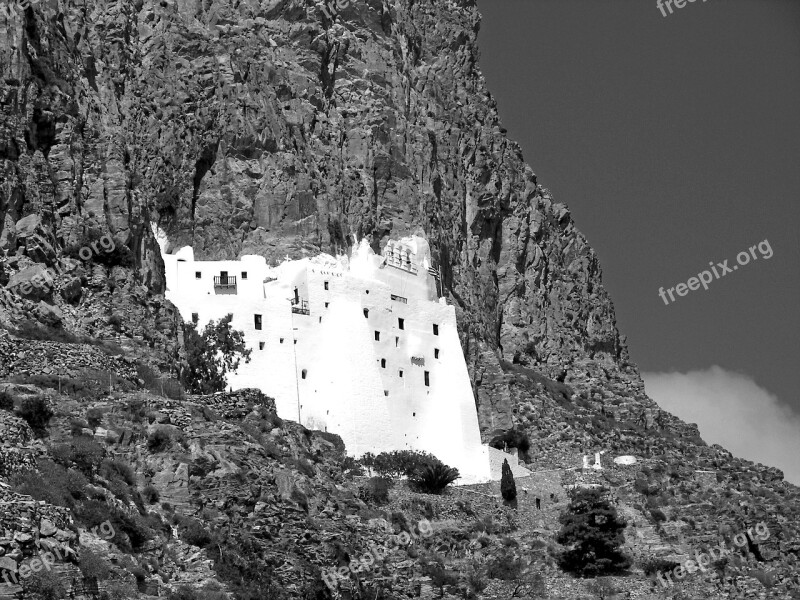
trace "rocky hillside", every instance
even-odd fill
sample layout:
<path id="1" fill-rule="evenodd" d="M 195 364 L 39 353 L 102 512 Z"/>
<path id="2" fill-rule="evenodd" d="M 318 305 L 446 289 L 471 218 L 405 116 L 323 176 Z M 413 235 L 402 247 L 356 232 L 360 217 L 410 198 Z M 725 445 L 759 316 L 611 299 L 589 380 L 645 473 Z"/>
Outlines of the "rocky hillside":
<path id="1" fill-rule="evenodd" d="M 387 239 L 418 231 L 425 235 L 443 272 L 446 296 L 456 307 L 485 439 L 513 428 L 529 436 L 531 447 L 523 457 L 537 475 L 526 485 L 535 497 L 556 498 L 589 474 L 575 473 L 583 455 L 606 451 L 602 482 L 612 487 L 638 534 L 627 535 L 632 551 L 644 559 L 687 556 L 714 537 L 733 535 L 764 519 L 773 535 L 763 548 L 752 548 L 715 583 L 696 577 L 691 597 L 787 597 L 798 584 L 798 491 L 775 469 L 749 463 L 702 442 L 696 429 L 663 412 L 649 399 L 617 329 L 596 256 L 572 221 L 569 210 L 541 186 L 502 126 L 478 66 L 479 15 L 474 0 L 247 0 L 100 2 L 96 0 L 41 0 L 0 9 L 0 324 L 15 335 L 0 337 L 0 377 L 15 405 L 1 414 L 0 490 L 19 518 L 0 532 L 0 569 L 18 563 L 54 535 L 62 545 L 111 510 L 128 538 L 87 542 L 108 564 L 107 580 L 123 582 L 128 572 L 142 595 L 177 583 L 219 582 L 221 595 L 274 581 L 273 597 L 326 597 L 317 571 L 374 540 L 367 516 L 376 510 L 419 518 L 419 507 L 472 543 L 485 534 L 489 550 L 513 547 L 526 556 L 552 543 L 557 508 L 534 520 L 524 502 L 517 513 L 494 514 L 494 490 L 460 490 L 442 499 L 419 498 L 395 487 L 386 510 L 357 501 L 358 483 L 342 478 L 346 461 L 336 443 L 275 421 L 267 400 L 230 413 L 206 397 L 175 404 L 181 393 L 169 377 L 182 371 L 182 342 L 177 313 L 164 299 L 164 269 L 152 230 L 161 228 L 173 249 L 191 243 L 198 258 L 231 258 L 255 252 L 271 260 L 345 250 L 364 237 L 378 249 Z M 348 591 L 349 597 L 412 597 L 430 585 L 413 550 L 370 586 Z M 104 475 L 74 461 L 72 445 L 89 434 L 103 443 L 96 460 L 120 460 L 136 472 L 106 465 Z M 28 398 L 45 398 L 57 413 L 49 429 L 28 432 L 18 416 Z M 551 593 L 580 594 L 543 553 L 535 553 Z M 98 579 L 64 565 L 60 576 L 76 594 L 91 597 Z M 29 471 L 34 466 L 46 476 L 69 480 L 46 497 Z M 639 562 L 626 591 L 643 598 L 651 582 Z M 473 559 L 443 549 L 434 549 L 464 575 Z M 149 448 L 150 428 L 167 427 L 167 446 Z M 480 524 L 491 514 L 507 524 L 494 537 Z M 631 468 L 610 467 L 610 457 L 635 455 Z M 201 536 L 199 546 L 182 540 L 182 528 Z M 511 595 L 493 583 L 486 594 Z M 769 572 L 768 587 L 751 574 Z M 198 526 L 218 544 L 214 553 Z"/>

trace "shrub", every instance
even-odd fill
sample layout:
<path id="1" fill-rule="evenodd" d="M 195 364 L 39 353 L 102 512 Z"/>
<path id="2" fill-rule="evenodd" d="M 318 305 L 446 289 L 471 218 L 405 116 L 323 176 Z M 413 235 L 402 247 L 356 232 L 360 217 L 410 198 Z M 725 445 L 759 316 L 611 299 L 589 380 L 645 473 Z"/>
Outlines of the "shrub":
<path id="1" fill-rule="evenodd" d="M 491 447 L 503 450 L 507 447 L 510 448 L 517 448 L 521 454 L 527 453 L 530 448 L 530 441 L 528 435 L 523 431 L 513 428 L 493 438 L 489 443 Z"/>
<path id="2" fill-rule="evenodd" d="M 155 453 L 161 452 L 167 449 L 171 445 L 172 439 L 169 433 L 162 429 L 157 429 L 149 434 L 147 444 L 148 450 Z"/>
<path id="3" fill-rule="evenodd" d="M 391 480 L 383 477 L 371 477 L 364 485 L 359 488 L 359 495 L 363 500 L 375 502 L 377 504 L 384 504 L 388 502 L 389 498 L 389 491 L 392 485 Z"/>
<path id="4" fill-rule="evenodd" d="M 623 571 L 630 565 L 630 561 L 619 549 L 625 541 L 624 536 L 626 521 L 618 516 L 616 508 L 604 497 L 604 491 L 596 489 L 583 489 L 573 494 L 566 512 L 559 516 L 562 527 L 556 540 L 569 548 L 558 556 L 558 562 L 563 570 L 583 576 L 595 576 Z"/>
<path id="5" fill-rule="evenodd" d="M 126 463 L 122 461 L 114 459 L 106 459 L 100 464 L 99 474 L 104 478 L 110 480 L 120 480 L 129 486 L 134 486 L 136 483 L 136 476 L 132 467 Z"/>
<path id="6" fill-rule="evenodd" d="M 57 575 L 50 570 L 46 570 L 32 574 L 25 582 L 25 589 L 30 592 L 39 600 L 61 600 L 66 597 L 67 591 Z"/>
<path id="7" fill-rule="evenodd" d="M 14 401 L 12 396 L 6 391 L 2 391 L 0 394 L 0 410 L 13 411 L 14 407 Z"/>
<path id="8" fill-rule="evenodd" d="M 102 423 L 103 419 L 103 411 L 98 408 L 92 408 L 87 411 L 86 416 L 87 424 L 93 429 L 98 427 Z"/>
<path id="9" fill-rule="evenodd" d="M 492 579 L 498 579 L 508 581 L 513 581 L 518 579 L 521 575 L 524 568 L 524 563 L 521 557 L 507 550 L 505 550 L 490 558 L 487 565 L 487 576 Z"/>
<path id="10" fill-rule="evenodd" d="M 88 579 L 92 579 L 98 581 L 102 581 L 108 578 L 111 572 L 111 568 L 108 562 L 100 555 L 88 548 L 84 547 L 80 552 L 79 568 L 84 577 Z"/>
<path id="11" fill-rule="evenodd" d="M 660 558 L 649 558 L 640 562 L 640 566 L 647 576 L 651 576 L 660 572 L 665 573 L 670 572 L 680 564 L 677 562 Z"/>
<path id="12" fill-rule="evenodd" d="M 187 585 L 183 585 L 176 590 L 172 592 L 167 596 L 167 600 L 227 600 L 228 596 L 211 583 L 208 583 L 205 588 L 201 590 L 197 590 Z"/>
<path id="13" fill-rule="evenodd" d="M 202 523 L 195 518 L 178 518 L 178 523 L 179 531 L 182 541 L 191 545 L 203 548 L 211 542 L 212 537 L 208 530 L 204 527 Z"/>
<path id="14" fill-rule="evenodd" d="M 383 452 L 375 456 L 365 454 L 361 461 L 369 461 L 369 465 L 365 462 L 361 463 L 368 466 L 380 475 L 384 477 L 398 478 L 403 476 L 411 477 L 418 471 L 428 466 L 438 464 L 442 464 L 436 457 L 424 452 L 405 450 L 401 451 Z"/>
<path id="15" fill-rule="evenodd" d="M 443 493 L 447 486 L 460 477 L 458 470 L 447 466 L 439 462 L 438 464 L 428 465 L 418 470 L 410 479 L 414 488 L 423 493 L 435 494 L 439 494 Z"/>
<path id="16" fill-rule="evenodd" d="M 156 488 L 152 485 L 148 485 L 143 490 L 142 494 L 145 500 L 150 504 L 157 504 L 160 498 L 160 494 Z"/>
<path id="17" fill-rule="evenodd" d="M 511 502 L 515 500 L 517 496 L 517 492 L 515 483 L 511 469 L 507 459 L 505 458 L 502 466 L 501 485 L 501 495 L 506 502 Z"/>
<path id="18" fill-rule="evenodd" d="M 129 582 L 119 581 L 110 581 L 105 584 L 105 590 L 101 595 L 101 600 L 128 600 L 137 596 L 137 590 L 135 586 Z"/>
<path id="19" fill-rule="evenodd" d="M 186 323 L 183 328 L 188 367 L 186 374 L 186 382 L 193 392 L 204 394 L 222 391 L 226 388 L 226 376 L 228 372 L 236 371 L 242 358 L 248 364 L 252 350 L 246 348 L 243 332 L 235 330 L 231 327 L 232 313 L 215 322 L 209 322 L 201 334 L 197 331 L 195 323 Z"/>
<path id="20" fill-rule="evenodd" d="M 22 399 L 18 412 L 19 416 L 27 422 L 37 435 L 41 435 L 45 432 L 48 425 L 54 414 L 44 397 L 40 396 L 34 396 Z"/>

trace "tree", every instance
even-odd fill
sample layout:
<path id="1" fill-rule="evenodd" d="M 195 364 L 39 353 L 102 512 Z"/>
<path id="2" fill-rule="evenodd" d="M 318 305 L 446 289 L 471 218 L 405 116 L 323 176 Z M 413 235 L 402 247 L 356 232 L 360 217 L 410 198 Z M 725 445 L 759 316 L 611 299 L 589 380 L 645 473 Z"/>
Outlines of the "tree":
<path id="1" fill-rule="evenodd" d="M 584 489 L 573 493 L 568 510 L 559 517 L 562 527 L 556 539 L 559 543 L 569 547 L 559 557 L 559 564 L 563 570 L 587 577 L 617 573 L 629 567 L 632 561 L 619 550 L 624 542 L 624 530 L 627 522 L 618 515 L 617 511 L 605 497 L 605 490 L 597 489 Z"/>
<path id="2" fill-rule="evenodd" d="M 245 348 L 243 332 L 231 329 L 232 313 L 227 316 L 215 322 L 211 321 L 205 327 L 202 334 L 198 333 L 195 322 L 184 324 L 184 336 L 189 367 L 185 379 L 193 393 L 207 394 L 225 390 L 227 373 L 237 369 L 243 357 L 248 364 L 252 350 Z"/>
<path id="3" fill-rule="evenodd" d="M 517 496 L 517 492 L 515 483 L 511 469 L 507 459 L 504 459 L 504 462 L 502 466 L 501 483 L 501 495 L 506 502 L 513 502 Z"/>

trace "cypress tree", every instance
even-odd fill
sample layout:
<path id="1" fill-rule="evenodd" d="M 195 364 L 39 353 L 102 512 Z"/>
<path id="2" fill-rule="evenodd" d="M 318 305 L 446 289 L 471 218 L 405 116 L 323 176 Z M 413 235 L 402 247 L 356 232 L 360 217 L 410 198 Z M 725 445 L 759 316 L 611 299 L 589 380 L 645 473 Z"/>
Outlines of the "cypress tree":
<path id="1" fill-rule="evenodd" d="M 511 469 L 507 459 L 504 459 L 504 462 L 502 466 L 501 483 L 501 492 L 503 499 L 507 502 L 511 502 L 515 500 L 517 495 L 517 492 L 515 483 Z"/>

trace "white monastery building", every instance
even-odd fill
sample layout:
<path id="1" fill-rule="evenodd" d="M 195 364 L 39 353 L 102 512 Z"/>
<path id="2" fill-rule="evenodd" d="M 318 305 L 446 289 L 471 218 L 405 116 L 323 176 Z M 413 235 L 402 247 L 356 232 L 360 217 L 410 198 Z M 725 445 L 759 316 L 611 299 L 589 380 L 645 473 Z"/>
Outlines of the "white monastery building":
<path id="1" fill-rule="evenodd" d="M 233 314 L 232 327 L 244 332 L 246 345 L 252 349 L 251 361 L 227 377 L 231 388 L 256 387 L 275 399 L 278 415 L 317 430 L 329 431 L 341 435 L 350 456 L 404 449 L 425 450 L 461 472 L 460 484 L 491 480 L 490 450 L 494 464 L 502 453 L 481 444 L 475 402 L 457 330 L 455 308 L 440 297 L 438 273 L 432 268 L 428 243 L 416 236 L 389 242 L 380 257 L 362 240 L 350 257 L 325 255 L 285 262 L 272 268 L 262 256 L 247 255 L 236 261 L 195 261 L 192 247 L 184 247 L 174 254 L 163 254 L 166 270 L 167 298 L 176 305 L 185 321 L 195 320 L 201 329 L 207 322 Z M 517 460 L 507 455 L 516 472 Z"/>

